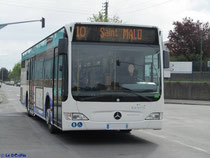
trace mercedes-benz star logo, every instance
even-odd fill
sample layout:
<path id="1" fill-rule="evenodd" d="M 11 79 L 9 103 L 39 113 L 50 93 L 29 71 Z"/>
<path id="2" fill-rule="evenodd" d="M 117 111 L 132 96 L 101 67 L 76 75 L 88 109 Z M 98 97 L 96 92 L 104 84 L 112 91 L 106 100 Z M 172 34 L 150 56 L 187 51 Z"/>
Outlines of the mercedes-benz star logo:
<path id="1" fill-rule="evenodd" d="M 119 120 L 122 116 L 123 115 L 119 112 L 117 112 L 114 114 L 114 118 L 117 120 Z"/>

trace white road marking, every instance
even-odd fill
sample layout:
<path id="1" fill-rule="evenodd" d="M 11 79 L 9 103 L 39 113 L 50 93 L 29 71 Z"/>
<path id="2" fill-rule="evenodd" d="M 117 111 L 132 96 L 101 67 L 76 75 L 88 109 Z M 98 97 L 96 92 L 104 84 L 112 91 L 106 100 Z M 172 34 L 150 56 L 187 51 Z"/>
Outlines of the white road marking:
<path id="1" fill-rule="evenodd" d="M 177 140 L 174 140 L 174 142 L 176 142 L 180 144 L 188 147 L 191 148 L 204 152 L 210 154 L 209 152 L 201 148 L 189 145 Z"/>
<path id="2" fill-rule="evenodd" d="M 208 154 L 210 154 L 209 152 L 201 148 L 189 145 L 182 142 L 178 140 L 172 140 L 168 138 L 167 137 L 162 135 L 158 135 L 153 133 L 141 131 L 140 132 L 151 135 L 153 136 L 162 138 L 172 142 L 174 142 L 187 147 L 194 149 L 199 151 L 204 152 Z"/>
<path id="3" fill-rule="evenodd" d="M 166 136 L 161 135 L 157 135 L 152 133 L 141 131 L 140 132 L 152 135 L 158 137 L 162 138 L 167 139 Z"/>

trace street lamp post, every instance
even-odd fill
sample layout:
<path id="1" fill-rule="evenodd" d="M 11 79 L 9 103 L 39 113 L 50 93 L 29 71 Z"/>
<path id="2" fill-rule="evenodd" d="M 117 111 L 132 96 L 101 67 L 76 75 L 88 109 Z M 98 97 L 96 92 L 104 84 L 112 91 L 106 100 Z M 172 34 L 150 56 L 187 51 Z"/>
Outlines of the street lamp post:
<path id="1" fill-rule="evenodd" d="M 41 22 L 41 27 L 44 28 L 45 26 L 45 18 L 41 17 L 43 18 L 41 20 L 37 20 L 23 21 L 18 22 L 8 23 L 0 24 L 0 29 L 1 29 L 9 25 L 18 24 L 24 23 L 37 22 Z M 2 83 L 3 81 L 3 70 L 1 67 L 2 74 L 1 79 L 2 77 Z"/>
<path id="2" fill-rule="evenodd" d="M 43 29 L 45 26 L 45 18 L 41 17 L 43 18 L 40 20 L 34 20 L 26 21 L 16 22 L 10 23 L 0 24 L 0 29 L 1 29 L 6 26 L 9 25 L 18 24 L 25 23 L 36 22 L 40 22 L 43 24 L 41 25 Z"/>
<path id="3" fill-rule="evenodd" d="M 202 61 L 203 55 L 203 33 L 201 30 L 200 39 L 200 72 L 202 72 L 203 66 L 203 59 Z M 210 35 L 210 32 L 208 32 L 207 37 L 208 39 Z M 205 36 L 205 35 L 204 34 L 204 36 Z"/>
<path id="4" fill-rule="evenodd" d="M 200 72 L 202 72 L 202 64 L 203 60 L 202 62 L 203 53 L 203 49 L 202 51 L 203 47 L 203 35 L 201 30 L 200 39 Z"/>

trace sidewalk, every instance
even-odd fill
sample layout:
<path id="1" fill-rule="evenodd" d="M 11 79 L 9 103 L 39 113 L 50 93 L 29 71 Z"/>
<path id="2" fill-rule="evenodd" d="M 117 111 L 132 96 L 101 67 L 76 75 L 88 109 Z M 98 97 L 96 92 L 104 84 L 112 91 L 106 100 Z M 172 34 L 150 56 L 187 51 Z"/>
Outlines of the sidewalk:
<path id="1" fill-rule="evenodd" d="M 165 99 L 165 103 L 168 104 L 181 104 L 196 105 L 205 105 L 210 106 L 210 101 L 195 100 L 180 100 L 176 99 L 178 100 L 174 99 Z"/>

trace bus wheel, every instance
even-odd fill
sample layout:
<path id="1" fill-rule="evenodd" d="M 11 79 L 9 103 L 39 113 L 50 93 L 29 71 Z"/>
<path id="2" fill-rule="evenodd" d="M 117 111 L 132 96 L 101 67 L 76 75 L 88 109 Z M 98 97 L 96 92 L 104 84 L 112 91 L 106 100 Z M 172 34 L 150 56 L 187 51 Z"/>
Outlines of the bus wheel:
<path id="1" fill-rule="evenodd" d="M 33 117 L 32 116 L 29 109 L 28 100 L 28 96 L 26 94 L 26 105 L 27 113 L 29 117 Z"/>
<path id="2" fill-rule="evenodd" d="M 52 134 L 55 133 L 56 133 L 56 129 L 55 126 L 52 125 L 50 121 L 50 109 L 47 109 L 46 114 L 46 122 L 48 126 L 48 128 L 51 134 L 52 132 Z"/>
<path id="3" fill-rule="evenodd" d="M 27 107 L 27 113 L 29 117 L 32 117 L 31 113 L 30 115 L 29 107 Z"/>

